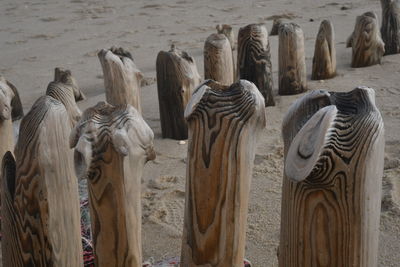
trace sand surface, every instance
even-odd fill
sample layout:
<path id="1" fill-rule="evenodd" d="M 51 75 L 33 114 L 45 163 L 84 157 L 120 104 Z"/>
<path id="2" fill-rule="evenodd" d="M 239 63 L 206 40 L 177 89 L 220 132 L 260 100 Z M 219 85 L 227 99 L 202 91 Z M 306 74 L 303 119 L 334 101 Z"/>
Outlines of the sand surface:
<path id="1" fill-rule="evenodd" d="M 142 197 L 143 201 L 143 246 L 144 260 L 153 257 L 157 260 L 180 255 L 181 235 L 183 219 L 186 145 L 179 145 L 177 141 L 161 139 L 161 133 L 158 106 L 155 66 L 157 53 L 161 50 L 168 50 L 172 43 L 186 51 L 195 58 L 199 72 L 203 75 L 203 44 L 208 35 L 214 32 L 216 24 L 225 23 L 233 25 L 236 37 L 239 28 L 250 23 L 263 22 L 271 29 L 273 16 L 281 16 L 299 23 L 304 31 L 307 68 L 310 77 L 315 38 L 320 22 L 324 19 L 330 19 L 335 27 L 338 70 L 338 76 L 332 80 L 308 82 L 309 89 L 326 89 L 334 91 L 348 91 L 359 85 L 376 88 L 376 101 L 385 122 L 386 149 L 379 257 L 379 266 L 400 266 L 400 55 L 385 56 L 381 65 L 357 69 L 350 68 L 351 49 L 345 49 L 345 42 L 353 29 L 356 16 L 368 11 L 374 11 L 381 17 L 380 1 L 290 0 L 275 1 L 231 0 L 124 0 L 107 1 L 75 0 L 33 0 L 29 1 L 11 0 L 0 0 L 0 73 L 16 85 L 19 90 L 26 113 L 35 100 L 44 93 L 48 83 L 53 79 L 53 69 L 58 66 L 70 69 L 88 99 L 78 105 L 83 109 L 105 99 L 102 72 L 96 51 L 113 45 L 123 47 L 132 53 L 136 63 L 150 83 L 142 88 L 143 116 L 155 133 L 156 160 L 147 164 L 143 179 Z M 279 242 L 281 185 L 283 164 L 283 147 L 280 130 L 283 116 L 297 96 L 275 96 L 276 106 L 267 108 L 267 127 L 260 137 L 256 153 L 249 208 L 246 255 L 256 266 L 277 266 L 276 250 Z M 270 36 L 275 91 L 277 95 L 278 36 Z"/>

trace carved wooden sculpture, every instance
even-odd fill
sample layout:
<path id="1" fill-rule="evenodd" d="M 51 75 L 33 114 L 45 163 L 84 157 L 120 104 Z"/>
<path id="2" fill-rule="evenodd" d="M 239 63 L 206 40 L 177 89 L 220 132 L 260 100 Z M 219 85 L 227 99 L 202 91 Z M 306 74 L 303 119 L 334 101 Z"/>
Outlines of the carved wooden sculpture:
<path id="1" fill-rule="evenodd" d="M 108 50 L 102 49 L 98 54 L 98 56 L 102 66 L 104 77 L 104 82 L 106 93 L 106 98 L 107 102 L 113 105 L 118 105 L 129 104 L 136 108 L 141 114 L 141 82 L 143 78 L 142 74 L 135 64 L 132 55 L 127 51 L 122 48 L 113 47 Z"/>
<path id="2" fill-rule="evenodd" d="M 279 19 L 274 19 L 273 21 L 273 25 L 270 32 L 270 36 L 273 36 L 278 35 L 279 31 L 279 29 L 280 25 L 284 23 L 283 20 L 278 18 Z"/>
<path id="3" fill-rule="evenodd" d="M 205 79 L 211 79 L 219 82 L 225 85 L 231 85 L 234 80 L 234 74 L 233 65 L 232 50 L 229 41 L 224 34 L 217 34 L 215 33 L 210 35 L 207 39 L 205 43 L 204 50 L 204 73 Z"/>
<path id="4" fill-rule="evenodd" d="M 67 266 L 76 267 L 83 266 L 82 247 L 80 231 L 80 217 L 77 179 L 74 173 L 73 160 L 73 154 L 68 142 L 71 129 L 68 119 L 68 114 L 63 104 L 50 96 L 43 96 L 37 100 L 28 114 L 22 119 L 18 141 L 15 150 L 16 164 L 8 151 L 4 159 L 2 187 L 2 238 L 3 266 L 23 267 L 28 266 Z"/>
<path id="5" fill-rule="evenodd" d="M 239 29 L 238 40 L 238 63 L 237 68 L 240 79 L 245 79 L 254 83 L 258 88 L 265 99 L 266 106 L 274 106 L 275 104 L 272 93 L 273 86 L 272 71 L 270 48 L 267 29 L 263 24 L 251 24 Z"/>
<path id="6" fill-rule="evenodd" d="M 381 33 L 383 41 L 385 44 L 385 55 L 400 53 L 400 0 L 381 0 L 382 12 L 382 20 Z"/>
<path id="7" fill-rule="evenodd" d="M 125 105 L 117 107 L 102 102 L 84 112 L 81 120 L 71 133 L 70 146 L 75 149 L 75 167 L 78 177 L 88 179 L 88 185 L 92 232 L 95 254 L 95 265 L 99 267 L 142 267 L 141 238 L 141 179 L 143 168 L 146 162 L 155 158 L 155 153 L 153 149 L 153 132 L 145 122 L 139 112 L 130 105 Z"/>
<path id="8" fill-rule="evenodd" d="M 383 55 L 385 51 L 384 44 L 381 37 L 377 15 L 373 12 L 367 12 L 362 15 L 357 17 L 354 31 L 348 39 L 347 42 L 347 47 L 352 47 L 352 61 L 351 66 L 355 68 L 358 67 L 364 67 L 379 64 Z"/>
<path id="9" fill-rule="evenodd" d="M 158 94 L 160 115 L 162 134 L 163 138 L 170 138 L 178 140 L 187 139 L 187 126 L 184 117 L 184 110 L 190 98 L 195 87 L 200 83 L 201 79 L 198 73 L 194 58 L 187 54 L 187 53 L 176 48 L 173 44 L 170 51 L 160 51 L 157 57 L 156 65 Z"/>
<path id="10" fill-rule="evenodd" d="M 304 47 L 304 36 L 300 26 L 295 23 L 283 23 L 279 28 L 279 95 L 289 95 L 301 93 L 306 90 L 306 71 Z"/>
<path id="11" fill-rule="evenodd" d="M 334 33 L 334 29 L 332 23 L 328 20 L 322 21 L 316 38 L 314 54 L 312 69 L 312 73 L 311 80 L 320 80 L 332 78 L 336 75 L 336 52 L 334 40 L 335 40 Z"/>
<path id="12" fill-rule="evenodd" d="M 359 87 L 347 93 L 338 92 L 314 91 L 297 100 L 289 110 L 284 120 L 282 130 L 285 149 L 285 165 L 282 195 L 281 230 L 279 253 L 279 267 L 339 266 L 372 267 L 377 266 L 382 174 L 383 174 L 384 144 L 384 133 L 382 117 L 375 105 L 375 98 L 373 88 Z"/>
<path id="13" fill-rule="evenodd" d="M 246 225 L 250 185 L 257 135 L 265 126 L 265 106 L 263 97 L 252 83 L 241 80 L 229 87 L 221 85 L 213 81 L 207 81 L 196 89 L 186 109 L 185 114 L 189 127 L 188 166 L 187 173 L 185 215 L 181 261 L 181 267 L 205 266 L 226 267 L 242 267 L 245 247 Z"/>

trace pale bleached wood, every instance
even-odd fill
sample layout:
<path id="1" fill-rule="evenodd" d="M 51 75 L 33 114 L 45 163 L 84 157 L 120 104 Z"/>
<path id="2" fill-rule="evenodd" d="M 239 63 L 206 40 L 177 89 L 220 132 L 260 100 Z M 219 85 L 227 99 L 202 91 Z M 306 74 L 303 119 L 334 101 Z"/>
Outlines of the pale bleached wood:
<path id="1" fill-rule="evenodd" d="M 217 33 L 222 34 L 224 34 L 228 39 L 230 43 L 232 51 L 232 58 L 234 77 L 237 77 L 236 62 L 236 60 L 234 50 L 236 50 L 235 36 L 233 30 L 232 26 L 227 24 L 219 24 L 216 26 L 217 32 Z"/>
<path id="2" fill-rule="evenodd" d="M 130 105 L 115 107 L 100 101 L 95 107 L 90 108 L 84 112 L 81 120 L 71 133 L 70 146 L 75 149 L 75 167 L 78 177 L 88 179 L 89 198 L 92 233 L 95 255 L 95 266 L 102 267 L 142 267 L 141 234 L 141 179 L 144 166 L 147 161 L 155 158 L 155 152 L 153 148 L 153 133 L 138 111 Z"/>
<path id="3" fill-rule="evenodd" d="M 264 98 L 266 106 L 274 106 L 275 104 L 272 93 L 273 88 L 272 69 L 270 49 L 270 46 L 268 38 L 268 33 L 266 27 L 262 24 L 251 24 L 239 29 L 238 38 L 238 63 L 237 67 L 238 73 L 240 79 L 245 79 L 254 83 L 260 91 Z"/>
<path id="4" fill-rule="evenodd" d="M 229 41 L 224 34 L 218 34 L 214 33 L 209 36 L 205 42 L 204 49 L 204 73 L 205 79 L 211 79 L 219 82 L 225 85 L 231 85 L 234 81 L 234 75 L 233 64 L 232 51 L 231 46 Z"/>
<path id="5" fill-rule="evenodd" d="M 55 67 L 54 81 L 58 81 L 70 86 L 73 89 L 74 95 L 76 102 L 78 102 L 86 99 L 86 97 L 78 85 L 76 79 L 72 76 L 71 71 L 60 67 Z"/>
<path id="6" fill-rule="evenodd" d="M 76 267 L 83 266 L 82 247 L 80 229 L 80 211 L 77 179 L 74 172 L 73 161 L 73 153 L 69 146 L 69 134 L 72 128 L 68 122 L 68 114 L 63 104 L 50 96 L 43 96 L 37 100 L 30 111 L 21 121 L 20 131 L 15 151 L 16 165 L 13 162 L 11 153 L 6 154 L 5 159 L 2 194 L 3 199 L 2 208 L 2 232 L 3 266 L 67 266 Z"/>
<path id="7" fill-rule="evenodd" d="M 311 80 L 320 80 L 332 78 L 336 75 L 336 59 L 335 38 L 334 29 L 332 23 L 328 20 L 322 20 L 317 36 L 315 44 L 314 56 L 313 58 L 312 73 Z"/>
<path id="8" fill-rule="evenodd" d="M 303 93 L 306 89 L 306 71 L 304 45 L 304 35 L 302 30 L 298 24 L 294 23 L 282 23 L 279 28 L 279 49 L 278 54 L 279 58 L 279 95 L 289 95 Z"/>
<path id="9" fill-rule="evenodd" d="M 109 50 L 103 49 L 98 53 L 98 56 L 102 66 L 104 78 L 104 84 L 106 92 L 106 98 L 107 102 L 113 105 L 118 105 L 129 104 L 136 108 L 141 114 L 141 82 L 143 79 L 143 75 L 134 62 L 131 54 L 122 48 L 111 47 Z"/>
<path id="10" fill-rule="evenodd" d="M 381 59 L 385 51 L 384 44 L 381 37 L 377 15 L 373 12 L 367 12 L 360 16 L 357 16 L 356 21 L 355 27 L 353 32 L 350 36 L 347 41 L 347 47 L 352 47 L 352 60 L 351 65 L 353 68 L 370 66 L 381 63 Z"/>
<path id="11" fill-rule="evenodd" d="M 297 100 L 289 110 L 284 120 L 282 130 L 285 149 L 284 150 L 285 165 L 282 191 L 281 230 L 279 252 L 279 267 L 339 266 L 377 267 L 380 211 L 384 152 L 384 133 L 383 122 L 379 111 L 375 105 L 375 94 L 373 88 L 359 87 L 349 92 L 340 92 L 314 91 Z"/>
<path id="12" fill-rule="evenodd" d="M 198 72 L 194 58 L 189 55 L 184 51 L 179 50 L 173 44 L 170 51 L 160 51 L 158 54 L 156 63 L 158 95 L 161 126 L 162 134 L 163 138 L 170 138 L 178 140 L 187 139 L 187 125 L 184 116 L 184 111 L 194 89 L 200 82 L 201 78 Z"/>
<path id="13" fill-rule="evenodd" d="M 185 115 L 189 126 L 189 136 L 185 211 L 181 263 L 182 267 L 204 266 L 227 267 L 242 267 L 245 247 L 246 228 L 249 194 L 257 135 L 264 128 L 266 123 L 264 99 L 254 84 L 244 80 L 240 80 L 229 87 L 217 83 L 213 81 L 207 81 L 196 89 L 185 111 Z"/>
<path id="14" fill-rule="evenodd" d="M 385 44 L 385 55 L 400 53 L 400 0 L 381 0 L 382 12 L 382 20 L 381 33 L 383 41 Z"/>

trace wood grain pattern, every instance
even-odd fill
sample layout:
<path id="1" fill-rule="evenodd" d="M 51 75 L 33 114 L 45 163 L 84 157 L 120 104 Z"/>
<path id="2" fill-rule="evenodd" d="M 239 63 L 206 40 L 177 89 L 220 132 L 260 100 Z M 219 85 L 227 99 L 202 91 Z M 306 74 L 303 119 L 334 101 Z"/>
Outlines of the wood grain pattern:
<path id="1" fill-rule="evenodd" d="M 336 75 L 336 59 L 335 38 L 334 29 L 332 24 L 329 20 L 325 20 L 321 22 L 318 34 L 316 39 L 315 46 L 312 69 L 312 73 L 311 80 L 320 80 L 332 78 Z"/>
<path id="2" fill-rule="evenodd" d="M 155 158 L 155 153 L 153 149 L 153 132 L 145 122 L 139 112 L 130 105 L 115 107 L 100 101 L 95 107 L 90 108 L 84 112 L 81 120 L 71 133 L 70 145 L 75 149 L 75 167 L 78 177 L 88 179 L 89 200 L 92 232 L 95 254 L 95 266 L 102 267 L 142 267 L 141 236 L 141 180 L 143 168 L 146 162 Z"/>
<path id="3" fill-rule="evenodd" d="M 284 267 L 342 266 L 371 267 L 377 266 L 380 211 L 384 150 L 384 131 L 382 118 L 375 104 L 375 94 L 373 88 L 359 87 L 347 93 L 320 91 L 314 91 L 297 100 L 290 109 L 284 119 L 282 131 L 285 148 L 285 166 L 282 193 L 281 231 L 279 253 L 279 266 Z"/>
<path id="4" fill-rule="evenodd" d="M 211 79 L 219 82 L 225 85 L 231 85 L 234 80 L 234 74 L 232 52 L 231 46 L 229 41 L 224 34 L 218 34 L 214 33 L 209 36 L 205 42 L 204 49 L 204 73 L 205 79 Z"/>
<path id="5" fill-rule="evenodd" d="M 272 69 L 270 47 L 267 29 L 263 24 L 251 24 L 239 29 L 238 38 L 238 63 L 237 67 L 238 73 L 240 79 L 245 79 L 254 83 L 260 91 L 264 98 L 266 106 L 274 106 L 275 104 L 272 93 L 273 88 Z"/>
<path id="6" fill-rule="evenodd" d="M 299 25 L 295 23 L 282 23 L 279 28 L 279 49 L 278 53 L 279 65 L 279 95 L 289 95 L 303 93 L 306 89 L 306 71 L 304 47 L 304 35 Z"/>
<path id="7" fill-rule="evenodd" d="M 80 231 L 80 216 L 77 180 L 73 168 L 73 154 L 69 147 L 68 139 L 71 127 L 68 122 L 68 114 L 63 104 L 50 96 L 43 96 L 37 100 L 28 114 L 22 119 L 18 141 L 15 150 L 16 163 L 13 162 L 11 152 L 5 156 L 3 169 L 4 173 L 2 184 L 2 234 L 3 266 L 83 266 L 82 247 Z"/>
<path id="8" fill-rule="evenodd" d="M 102 66 L 104 77 L 104 84 L 106 92 L 106 98 L 107 102 L 113 105 L 119 105 L 130 104 L 141 113 L 141 82 L 143 79 L 143 75 L 134 62 L 131 54 L 122 48 L 111 47 L 109 50 L 103 49 L 98 53 L 98 56 Z"/>
<path id="9" fill-rule="evenodd" d="M 382 12 L 382 20 L 381 33 L 383 41 L 385 44 L 385 55 L 394 54 L 400 53 L 400 0 L 381 0 Z"/>
<path id="10" fill-rule="evenodd" d="M 198 72 L 194 58 L 189 55 L 184 51 L 179 50 L 173 44 L 170 51 L 160 51 L 157 57 L 156 65 L 157 75 L 157 84 L 162 136 L 164 138 L 170 138 L 178 140 L 187 139 L 187 125 L 184 116 L 184 110 L 195 88 L 200 83 L 201 78 Z"/>
<path id="11" fill-rule="evenodd" d="M 218 35 L 219 34 L 224 34 L 228 39 L 230 43 L 232 51 L 232 58 L 234 77 L 237 77 L 236 63 L 236 59 L 234 53 L 234 52 L 236 49 L 236 41 L 232 26 L 227 24 L 218 24 L 216 27 Z"/>
<path id="12" fill-rule="evenodd" d="M 243 80 L 228 86 L 224 86 L 213 81 L 207 81 L 196 89 L 185 111 L 185 116 L 188 122 L 189 128 L 188 160 L 187 171 L 185 214 L 181 262 L 182 267 L 204 266 L 223 267 L 242 267 L 245 247 L 246 227 L 249 194 L 257 135 L 265 126 L 265 106 L 263 97 L 253 83 Z"/>

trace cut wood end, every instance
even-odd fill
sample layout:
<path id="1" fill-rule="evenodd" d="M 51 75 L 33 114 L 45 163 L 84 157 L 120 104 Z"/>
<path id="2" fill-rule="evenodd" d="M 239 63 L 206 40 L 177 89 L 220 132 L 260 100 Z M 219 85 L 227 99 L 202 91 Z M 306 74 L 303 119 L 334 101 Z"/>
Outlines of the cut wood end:
<path id="1" fill-rule="evenodd" d="M 216 82 L 212 80 L 209 80 L 205 81 L 196 88 L 191 97 L 185 109 L 184 113 L 184 117 L 187 121 L 195 109 L 198 104 L 206 93 L 209 88 L 210 90 L 209 84 L 212 82 Z"/>

